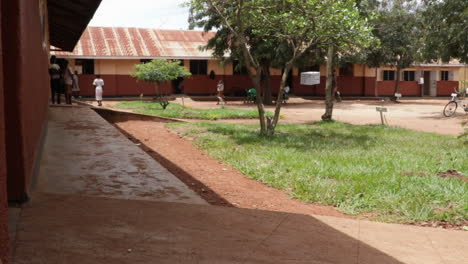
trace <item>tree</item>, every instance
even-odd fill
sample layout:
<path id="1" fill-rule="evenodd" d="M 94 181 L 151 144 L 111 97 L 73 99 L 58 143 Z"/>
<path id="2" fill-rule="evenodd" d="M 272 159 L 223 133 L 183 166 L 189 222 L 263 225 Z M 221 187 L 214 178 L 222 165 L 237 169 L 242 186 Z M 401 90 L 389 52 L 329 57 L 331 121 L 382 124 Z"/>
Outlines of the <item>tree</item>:
<path id="1" fill-rule="evenodd" d="M 355 8 L 354 1 L 348 0 L 285 0 L 281 1 L 275 0 L 238 0 L 234 1 L 220 0 L 191 0 L 192 17 L 205 26 L 204 30 L 211 29 L 214 24 L 210 17 L 215 17 L 219 23 L 221 29 L 226 29 L 232 37 L 231 45 L 236 46 L 240 51 L 246 67 L 257 91 L 257 105 L 259 113 L 260 131 L 261 135 L 273 135 L 279 118 L 283 93 L 289 73 L 293 67 L 308 51 L 334 45 L 341 46 L 342 43 L 365 43 L 370 37 L 370 29 Z M 261 91 L 261 77 L 264 70 L 257 54 L 253 52 L 253 40 L 261 39 L 273 43 L 284 43 L 287 51 L 282 65 L 283 73 L 273 118 L 265 117 Z M 249 38 L 247 32 L 251 32 L 256 38 Z"/>
<path id="2" fill-rule="evenodd" d="M 424 59 L 431 62 L 440 60 L 444 62 L 448 62 L 452 59 L 457 59 L 466 64 L 468 63 L 468 1 L 464 0 L 426 0 L 426 8 L 423 14 L 424 36 L 423 41 L 424 45 L 422 50 Z M 468 83 L 463 83 L 464 87 L 468 86 Z"/>
<path id="3" fill-rule="evenodd" d="M 151 82 L 155 83 L 155 92 L 157 96 L 159 102 L 165 110 L 169 103 L 162 93 L 160 86 L 161 83 L 168 81 L 175 80 L 181 77 L 186 77 L 192 75 L 184 67 L 180 65 L 180 61 L 170 61 L 155 59 L 150 62 L 135 65 L 136 72 L 132 73 L 132 77 L 135 77 L 137 80 Z"/>
<path id="4" fill-rule="evenodd" d="M 427 4 L 423 13 L 424 37 L 423 53 L 428 61 L 435 61 L 440 59 L 445 62 L 447 62 L 454 58 L 459 60 L 464 63 L 468 63 L 468 1 L 464 0 L 426 0 Z"/>
<path id="5" fill-rule="evenodd" d="M 365 64 L 371 67 L 377 68 L 383 65 L 389 65 L 396 68 L 396 79 L 394 93 L 400 93 L 400 87 L 401 71 L 406 68 L 412 65 L 418 57 L 421 35 L 420 13 L 421 7 L 419 1 L 411 0 L 396 0 L 392 1 L 386 0 L 372 0 L 368 1 L 360 1 L 359 6 L 361 13 L 369 18 L 370 22 L 374 28 L 373 33 L 380 43 L 380 45 L 371 48 L 365 51 L 366 57 L 364 60 Z"/>
<path id="6" fill-rule="evenodd" d="M 251 53 L 257 58 L 263 70 L 261 81 L 263 103 L 267 105 L 272 105 L 271 79 L 270 74 L 270 66 L 281 67 L 284 52 L 288 52 L 283 48 L 284 44 L 284 40 L 274 44 L 271 40 L 267 40 L 260 38 L 253 34 L 251 30 L 247 30 L 245 33 L 249 40 Z M 216 33 L 214 37 L 209 40 L 206 46 L 202 47 L 205 50 L 213 50 L 213 56 L 219 59 L 224 63 L 234 63 L 236 67 L 235 70 L 241 70 L 245 67 L 245 63 L 242 52 L 236 44 L 235 46 L 235 40 L 227 28 L 220 28 Z M 191 27 L 201 26 L 204 24 L 199 24 L 192 19 Z M 214 25 L 217 17 L 212 17 L 210 24 Z M 221 26 L 218 23 L 216 27 Z M 229 57 L 225 56 L 229 53 Z"/>

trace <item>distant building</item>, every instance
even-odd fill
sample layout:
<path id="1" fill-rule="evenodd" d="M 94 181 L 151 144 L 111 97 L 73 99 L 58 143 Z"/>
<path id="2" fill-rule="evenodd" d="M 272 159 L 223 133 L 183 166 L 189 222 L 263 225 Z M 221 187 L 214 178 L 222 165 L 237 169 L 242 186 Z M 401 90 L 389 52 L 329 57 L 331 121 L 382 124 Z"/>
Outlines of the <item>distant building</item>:
<path id="1" fill-rule="evenodd" d="M 246 89 L 252 88 L 253 85 L 244 68 L 236 71 L 233 64 L 221 65 L 220 61 L 212 57 L 211 52 L 199 49 L 215 34 L 212 32 L 126 28 L 88 27 L 73 52 L 56 52 L 56 56 L 69 60 L 80 74 L 80 83 L 83 95 L 92 95 L 94 90 L 91 84 L 95 74 L 100 74 L 106 82 L 105 95 L 110 96 L 118 96 L 146 94 L 154 94 L 153 84 L 138 82 L 129 75 L 134 69 L 134 65 L 152 59 L 163 59 L 180 60 L 185 67 L 193 74 L 181 84 L 179 80 L 164 85 L 163 92 L 168 93 L 180 93 L 182 88 L 185 94 L 194 95 L 216 94 L 216 82 L 221 79 L 225 82 L 225 94 L 230 95 L 243 95 Z M 403 96 L 445 96 L 450 94 L 462 78 L 467 79 L 462 63 L 452 62 L 448 64 L 426 64 L 416 65 L 402 71 L 400 89 Z M 349 64 L 338 70 L 337 84 L 342 96 L 388 96 L 393 94 L 396 77 L 396 70 L 389 67 L 383 67 L 376 70 L 363 65 Z M 292 93 L 302 96 L 324 96 L 327 69 L 322 65 L 311 65 L 302 69 L 294 68 L 292 72 L 292 77 L 288 80 Z M 300 85 L 300 72 L 310 70 L 321 71 L 321 84 L 312 86 L 306 86 Z M 278 90 L 280 82 L 282 70 L 271 68 L 273 93 Z M 424 85 L 419 84 L 420 78 L 424 78 Z"/>

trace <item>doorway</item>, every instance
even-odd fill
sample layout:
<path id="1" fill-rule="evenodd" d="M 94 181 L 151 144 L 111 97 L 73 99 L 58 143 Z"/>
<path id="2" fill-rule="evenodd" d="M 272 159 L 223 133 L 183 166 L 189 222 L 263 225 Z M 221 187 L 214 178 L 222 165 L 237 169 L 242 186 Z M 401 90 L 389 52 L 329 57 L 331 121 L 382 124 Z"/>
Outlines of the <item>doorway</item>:
<path id="1" fill-rule="evenodd" d="M 172 86 L 174 95 L 175 94 L 183 94 L 184 92 L 184 78 L 180 77 L 177 79 L 172 81 Z"/>
<path id="2" fill-rule="evenodd" d="M 292 94 L 294 90 L 293 79 L 293 72 L 292 68 L 289 72 L 288 77 L 286 82 L 286 86 L 289 86 L 290 87 L 289 94 Z"/>
<path id="3" fill-rule="evenodd" d="M 423 92 L 423 96 L 427 96 L 430 95 L 430 71 L 424 71 L 424 79 Z"/>
<path id="4" fill-rule="evenodd" d="M 437 81 L 436 83 L 437 75 L 437 71 L 424 71 L 424 83 L 423 96 L 436 96 L 437 94 Z"/>

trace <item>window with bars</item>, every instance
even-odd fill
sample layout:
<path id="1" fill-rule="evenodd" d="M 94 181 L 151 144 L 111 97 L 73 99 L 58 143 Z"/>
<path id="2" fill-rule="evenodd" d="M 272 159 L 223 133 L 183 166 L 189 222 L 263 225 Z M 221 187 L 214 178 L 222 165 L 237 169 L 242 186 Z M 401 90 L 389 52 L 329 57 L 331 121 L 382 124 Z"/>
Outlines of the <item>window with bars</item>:
<path id="1" fill-rule="evenodd" d="M 403 80 L 406 81 L 415 81 L 415 71 L 404 71 L 403 74 L 404 75 L 403 78 L 404 76 Z"/>
<path id="2" fill-rule="evenodd" d="M 207 60 L 191 60 L 190 63 L 190 72 L 194 75 L 207 75 Z"/>
<path id="3" fill-rule="evenodd" d="M 394 81 L 395 79 L 395 71 L 388 70 L 384 70 L 383 73 L 383 80 L 386 81 Z"/>
<path id="4" fill-rule="evenodd" d="M 449 74 L 450 76 L 449 72 L 450 71 L 441 71 L 441 81 L 449 81 L 449 77 L 450 79 Z"/>

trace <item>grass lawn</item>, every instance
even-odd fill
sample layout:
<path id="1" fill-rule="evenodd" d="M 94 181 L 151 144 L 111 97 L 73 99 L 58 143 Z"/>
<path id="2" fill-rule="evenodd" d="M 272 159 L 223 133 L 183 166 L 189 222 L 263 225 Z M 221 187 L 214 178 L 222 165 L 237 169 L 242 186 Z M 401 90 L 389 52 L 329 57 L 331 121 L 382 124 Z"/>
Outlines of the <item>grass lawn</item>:
<path id="1" fill-rule="evenodd" d="M 137 101 L 130 101 L 128 102 L 123 102 L 116 105 L 117 108 L 124 109 L 129 109 L 136 113 L 158 116 L 173 118 L 200 119 L 214 120 L 218 119 L 237 118 L 258 118 L 258 110 L 244 110 L 234 109 L 226 107 L 217 109 L 197 109 L 189 107 L 183 107 L 182 105 L 171 103 L 164 111 L 158 102 Z M 267 112 L 267 116 L 272 116 L 272 112 Z"/>
<path id="2" fill-rule="evenodd" d="M 354 215 L 365 215 L 380 221 L 399 222 L 445 221 L 456 224 L 468 220 L 468 182 L 458 179 L 438 177 L 437 173 L 455 170 L 468 177 L 468 146 L 455 137 L 445 136 L 376 125 L 358 126 L 341 123 L 285 124 L 278 126 L 276 135 L 272 138 L 263 138 L 258 136 L 257 126 L 228 124 L 198 123 L 196 124 L 169 124 L 172 129 L 182 130 L 185 135 L 194 136 L 196 145 L 211 155 L 237 169 L 249 177 L 260 181 L 276 188 L 288 190 L 291 196 L 306 202 L 333 205 L 343 212 Z"/>

